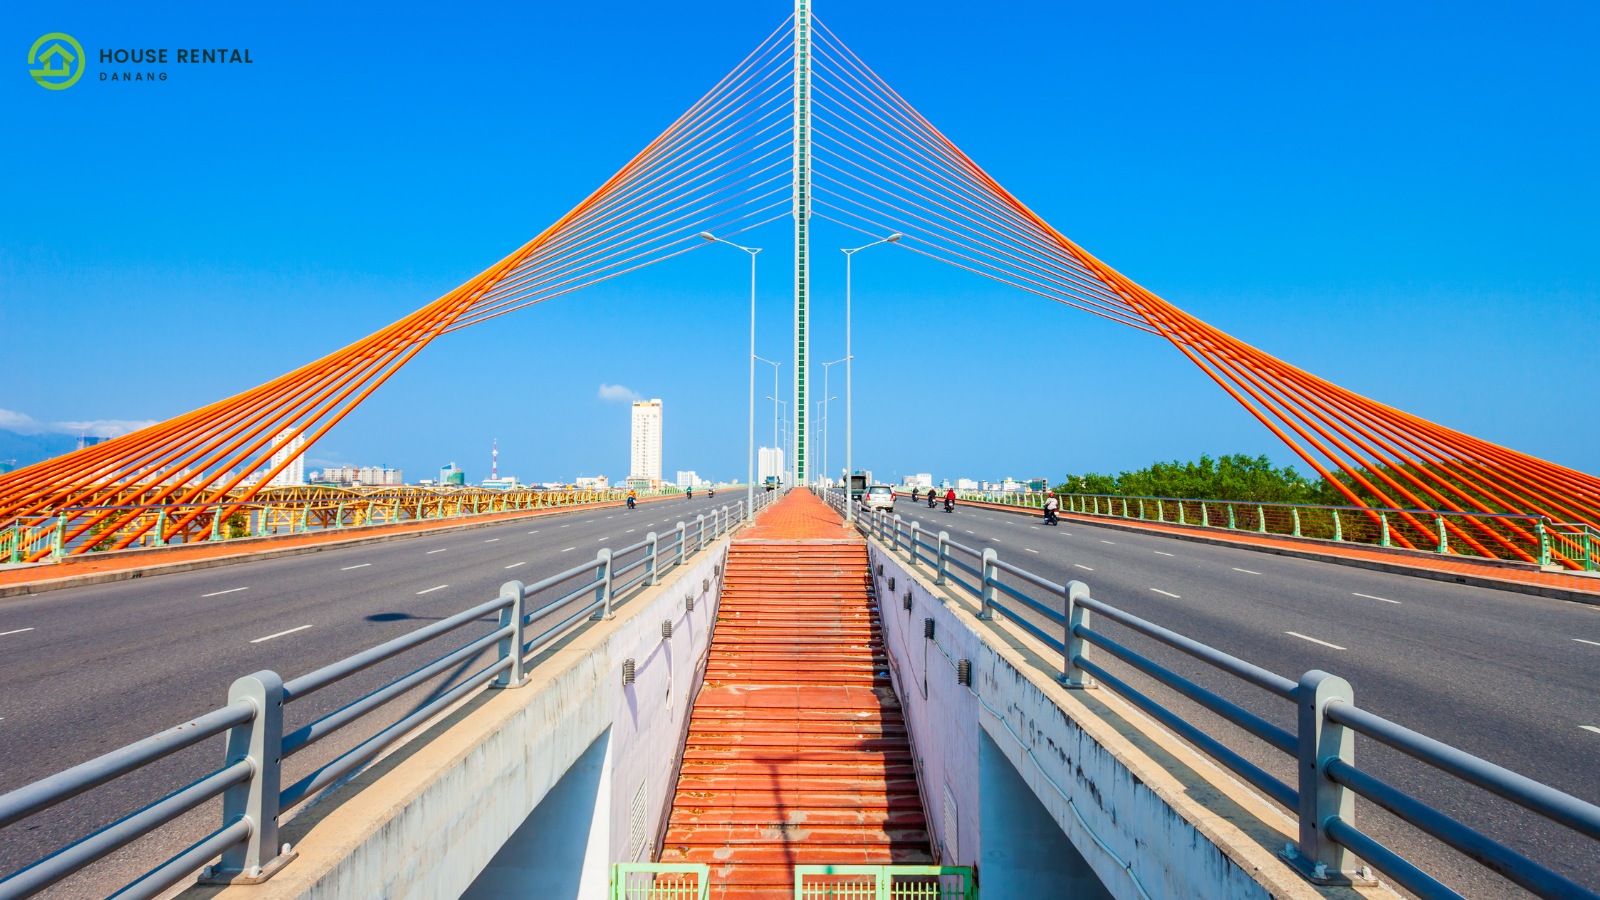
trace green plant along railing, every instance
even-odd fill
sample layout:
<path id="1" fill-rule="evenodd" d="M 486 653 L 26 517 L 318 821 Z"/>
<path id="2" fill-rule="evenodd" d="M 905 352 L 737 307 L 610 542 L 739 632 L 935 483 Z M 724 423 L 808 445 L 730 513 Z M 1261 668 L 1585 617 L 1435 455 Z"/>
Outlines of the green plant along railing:
<path id="1" fill-rule="evenodd" d="M 1394 548 L 1557 566 L 1578 571 L 1600 571 L 1600 533 L 1582 523 L 1557 523 L 1540 516 L 1456 511 L 1352 507 L 1159 497 L 1057 493 L 1062 512 Z M 959 492 L 961 499 L 1036 509 L 1043 507 L 1045 492 Z"/>

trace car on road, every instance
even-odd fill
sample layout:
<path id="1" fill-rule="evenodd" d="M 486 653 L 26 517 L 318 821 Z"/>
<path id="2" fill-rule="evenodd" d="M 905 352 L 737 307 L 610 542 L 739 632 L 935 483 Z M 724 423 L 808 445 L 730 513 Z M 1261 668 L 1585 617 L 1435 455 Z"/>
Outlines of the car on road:
<path id="1" fill-rule="evenodd" d="M 896 499 L 894 490 L 890 485 L 876 484 L 869 487 L 861 496 L 861 502 L 864 507 L 892 510 Z"/>

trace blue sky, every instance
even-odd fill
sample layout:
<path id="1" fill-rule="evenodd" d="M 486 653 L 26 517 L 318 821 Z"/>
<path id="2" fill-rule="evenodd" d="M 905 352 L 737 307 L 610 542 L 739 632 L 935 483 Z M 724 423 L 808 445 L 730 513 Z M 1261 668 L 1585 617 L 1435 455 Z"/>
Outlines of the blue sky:
<path id="1" fill-rule="evenodd" d="M 1593 56 L 1600 9 L 1591 3 L 1422 4 L 958 3 L 819 3 L 817 15 L 974 159 L 1057 228 L 1170 301 L 1287 361 L 1408 412 L 1589 472 L 1600 472 L 1600 429 L 1592 397 L 1600 378 L 1600 182 Z M 0 424 L 161 420 L 247 388 L 365 335 L 475 275 L 565 212 L 687 107 L 789 13 L 786 3 L 396 5 L 379 14 L 300 3 L 246 11 L 212 3 L 152 8 L 23 0 L 0 9 L 0 47 L 11 47 L 0 95 L 8 139 L 0 149 Z M 857 258 L 856 460 L 880 473 L 1024 477 L 1123 468 L 1206 452 L 1289 454 L 1165 342 L 889 247 Z M 436 341 L 310 454 L 318 461 L 400 465 L 413 480 L 454 459 L 480 479 L 497 438 L 503 470 L 537 481 L 627 470 L 628 407 L 599 396 L 602 383 L 665 400 L 665 467 L 730 478 L 744 471 L 746 261 L 726 248 L 710 248 Z M 166 83 L 101 84 L 98 63 L 69 91 L 42 91 L 27 74 L 26 48 L 47 31 L 69 32 L 86 47 L 249 47 L 251 66 L 170 67 Z M 789 356 L 790 228 L 782 222 L 744 237 L 762 247 L 758 353 Z M 843 356 L 843 247 L 860 241 L 822 222 L 816 231 L 815 361 Z M 842 466 L 843 404 L 838 404 L 830 462 Z M 771 435 L 771 404 L 760 403 L 756 435 Z"/>

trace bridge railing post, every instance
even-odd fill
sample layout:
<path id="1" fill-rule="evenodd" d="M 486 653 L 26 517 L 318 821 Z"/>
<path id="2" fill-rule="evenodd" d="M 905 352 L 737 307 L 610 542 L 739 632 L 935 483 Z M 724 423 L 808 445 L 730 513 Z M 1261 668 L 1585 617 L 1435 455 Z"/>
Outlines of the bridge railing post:
<path id="1" fill-rule="evenodd" d="M 901 523 L 903 518 L 897 513 L 893 515 L 891 522 L 892 532 L 892 548 L 898 551 L 900 547 Z"/>
<path id="2" fill-rule="evenodd" d="M 523 583 L 519 581 L 510 581 L 503 584 L 500 593 L 500 599 L 509 601 L 508 605 L 500 610 L 499 629 L 512 628 L 512 634 L 501 638 L 497 646 L 498 660 L 510 659 L 511 665 L 497 675 L 494 686 L 499 688 L 520 687 L 526 680 L 522 650 L 524 642 L 525 592 Z"/>
<path id="3" fill-rule="evenodd" d="M 1353 692 L 1347 680 L 1319 670 L 1312 670 L 1301 676 L 1296 693 L 1298 708 L 1298 844 L 1285 849 L 1285 857 L 1313 883 L 1347 883 L 1354 866 L 1354 855 L 1326 835 L 1327 822 L 1335 817 L 1354 826 L 1354 793 L 1330 778 L 1327 773 L 1328 764 L 1336 759 L 1348 766 L 1354 766 L 1354 731 L 1327 719 L 1326 710 L 1333 703 L 1353 704 Z"/>
<path id="4" fill-rule="evenodd" d="M 998 579 L 997 554 L 992 548 L 986 548 L 982 553 L 981 582 L 981 607 L 978 619 L 989 620 L 994 618 L 994 603 L 997 593 L 996 584 Z"/>
<path id="5" fill-rule="evenodd" d="M 594 618 L 612 619 L 613 579 L 612 552 L 610 548 L 603 548 L 598 551 L 596 561 L 597 575 L 597 582 L 595 600 L 603 605 L 597 612 Z"/>
<path id="6" fill-rule="evenodd" d="M 919 563 L 919 549 L 918 545 L 920 530 L 920 521 L 913 520 L 910 525 L 910 537 L 909 542 L 910 564 L 914 567 Z"/>
<path id="7" fill-rule="evenodd" d="M 658 536 L 656 532 L 652 531 L 646 534 L 645 578 L 644 585 L 653 586 L 657 583 L 659 564 L 658 566 Z"/>
<path id="8" fill-rule="evenodd" d="M 251 778 L 227 789 L 223 795 L 223 819 L 225 826 L 245 817 L 251 823 L 250 837 L 223 852 L 220 862 L 205 880 L 226 883 L 254 883 L 264 880 L 293 858 L 293 854 L 280 854 L 278 835 L 279 802 L 281 786 L 283 687 L 282 679 L 272 671 L 262 671 L 236 679 L 229 689 L 229 704 L 247 700 L 255 709 L 252 719 L 229 730 L 225 752 L 225 766 L 248 760 L 253 770 Z"/>
<path id="9" fill-rule="evenodd" d="M 686 523 L 680 520 L 676 525 L 677 536 L 677 555 L 674 565 L 682 565 L 687 555 L 687 530 Z"/>
<path id="10" fill-rule="evenodd" d="M 948 567 L 949 539 L 948 532 L 942 530 L 938 533 L 937 542 L 936 573 L 935 584 L 942 585 L 946 583 Z"/>
<path id="11" fill-rule="evenodd" d="M 1543 518 L 1535 520 L 1536 533 L 1538 544 L 1538 562 L 1540 566 L 1551 566 L 1550 541 Z"/>
<path id="12" fill-rule="evenodd" d="M 1065 627 L 1064 654 L 1061 681 L 1066 687 L 1077 689 L 1087 689 L 1095 687 L 1095 680 L 1080 666 L 1079 661 L 1089 659 L 1090 645 L 1078 632 L 1091 628 L 1091 611 L 1080 602 L 1090 597 L 1090 589 L 1086 584 L 1074 580 L 1065 585 Z"/>
<path id="13" fill-rule="evenodd" d="M 697 538 L 696 549 L 696 553 L 704 548 L 706 542 L 705 535 L 705 518 L 704 514 L 697 514 L 696 521 L 696 534 Z"/>

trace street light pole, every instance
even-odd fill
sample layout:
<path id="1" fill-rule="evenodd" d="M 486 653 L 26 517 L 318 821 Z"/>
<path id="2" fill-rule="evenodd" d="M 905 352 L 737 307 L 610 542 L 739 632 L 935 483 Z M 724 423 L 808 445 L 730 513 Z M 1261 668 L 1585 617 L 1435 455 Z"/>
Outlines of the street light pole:
<path id="1" fill-rule="evenodd" d="M 698 236 L 709 242 L 723 243 L 747 253 L 750 258 L 751 270 L 749 362 L 748 438 L 747 461 L 747 491 L 746 510 L 747 514 L 753 514 L 753 482 L 755 474 L 754 421 L 755 394 L 754 389 L 756 293 L 756 258 L 761 249 L 742 246 L 717 237 L 709 232 L 701 232 Z"/>
<path id="2" fill-rule="evenodd" d="M 897 232 L 877 241 L 855 248 L 842 248 L 847 260 L 846 311 L 846 369 L 847 389 L 846 393 L 847 417 L 846 488 L 846 523 L 853 522 L 853 505 L 850 493 L 853 477 L 853 357 L 851 343 L 851 263 L 854 254 L 879 244 L 897 242 L 904 236 Z"/>
<path id="3" fill-rule="evenodd" d="M 781 361 L 773 361 L 756 355 L 754 359 L 774 366 L 774 388 L 773 395 L 766 398 L 774 401 L 774 434 L 773 445 L 774 449 L 779 449 L 779 431 L 778 404 L 776 398 L 779 391 L 779 382 Z M 776 475 L 781 479 L 783 475 L 782 466 Z"/>
<path id="4" fill-rule="evenodd" d="M 821 364 L 824 370 L 825 382 L 824 397 L 832 399 L 828 386 L 829 374 L 832 366 L 847 361 L 848 357 L 843 357 L 837 360 Z M 828 437 L 827 431 L 824 430 L 822 439 L 823 445 L 822 455 L 824 460 L 822 471 L 825 480 L 828 473 L 828 468 L 826 460 L 828 455 L 827 451 Z"/>

